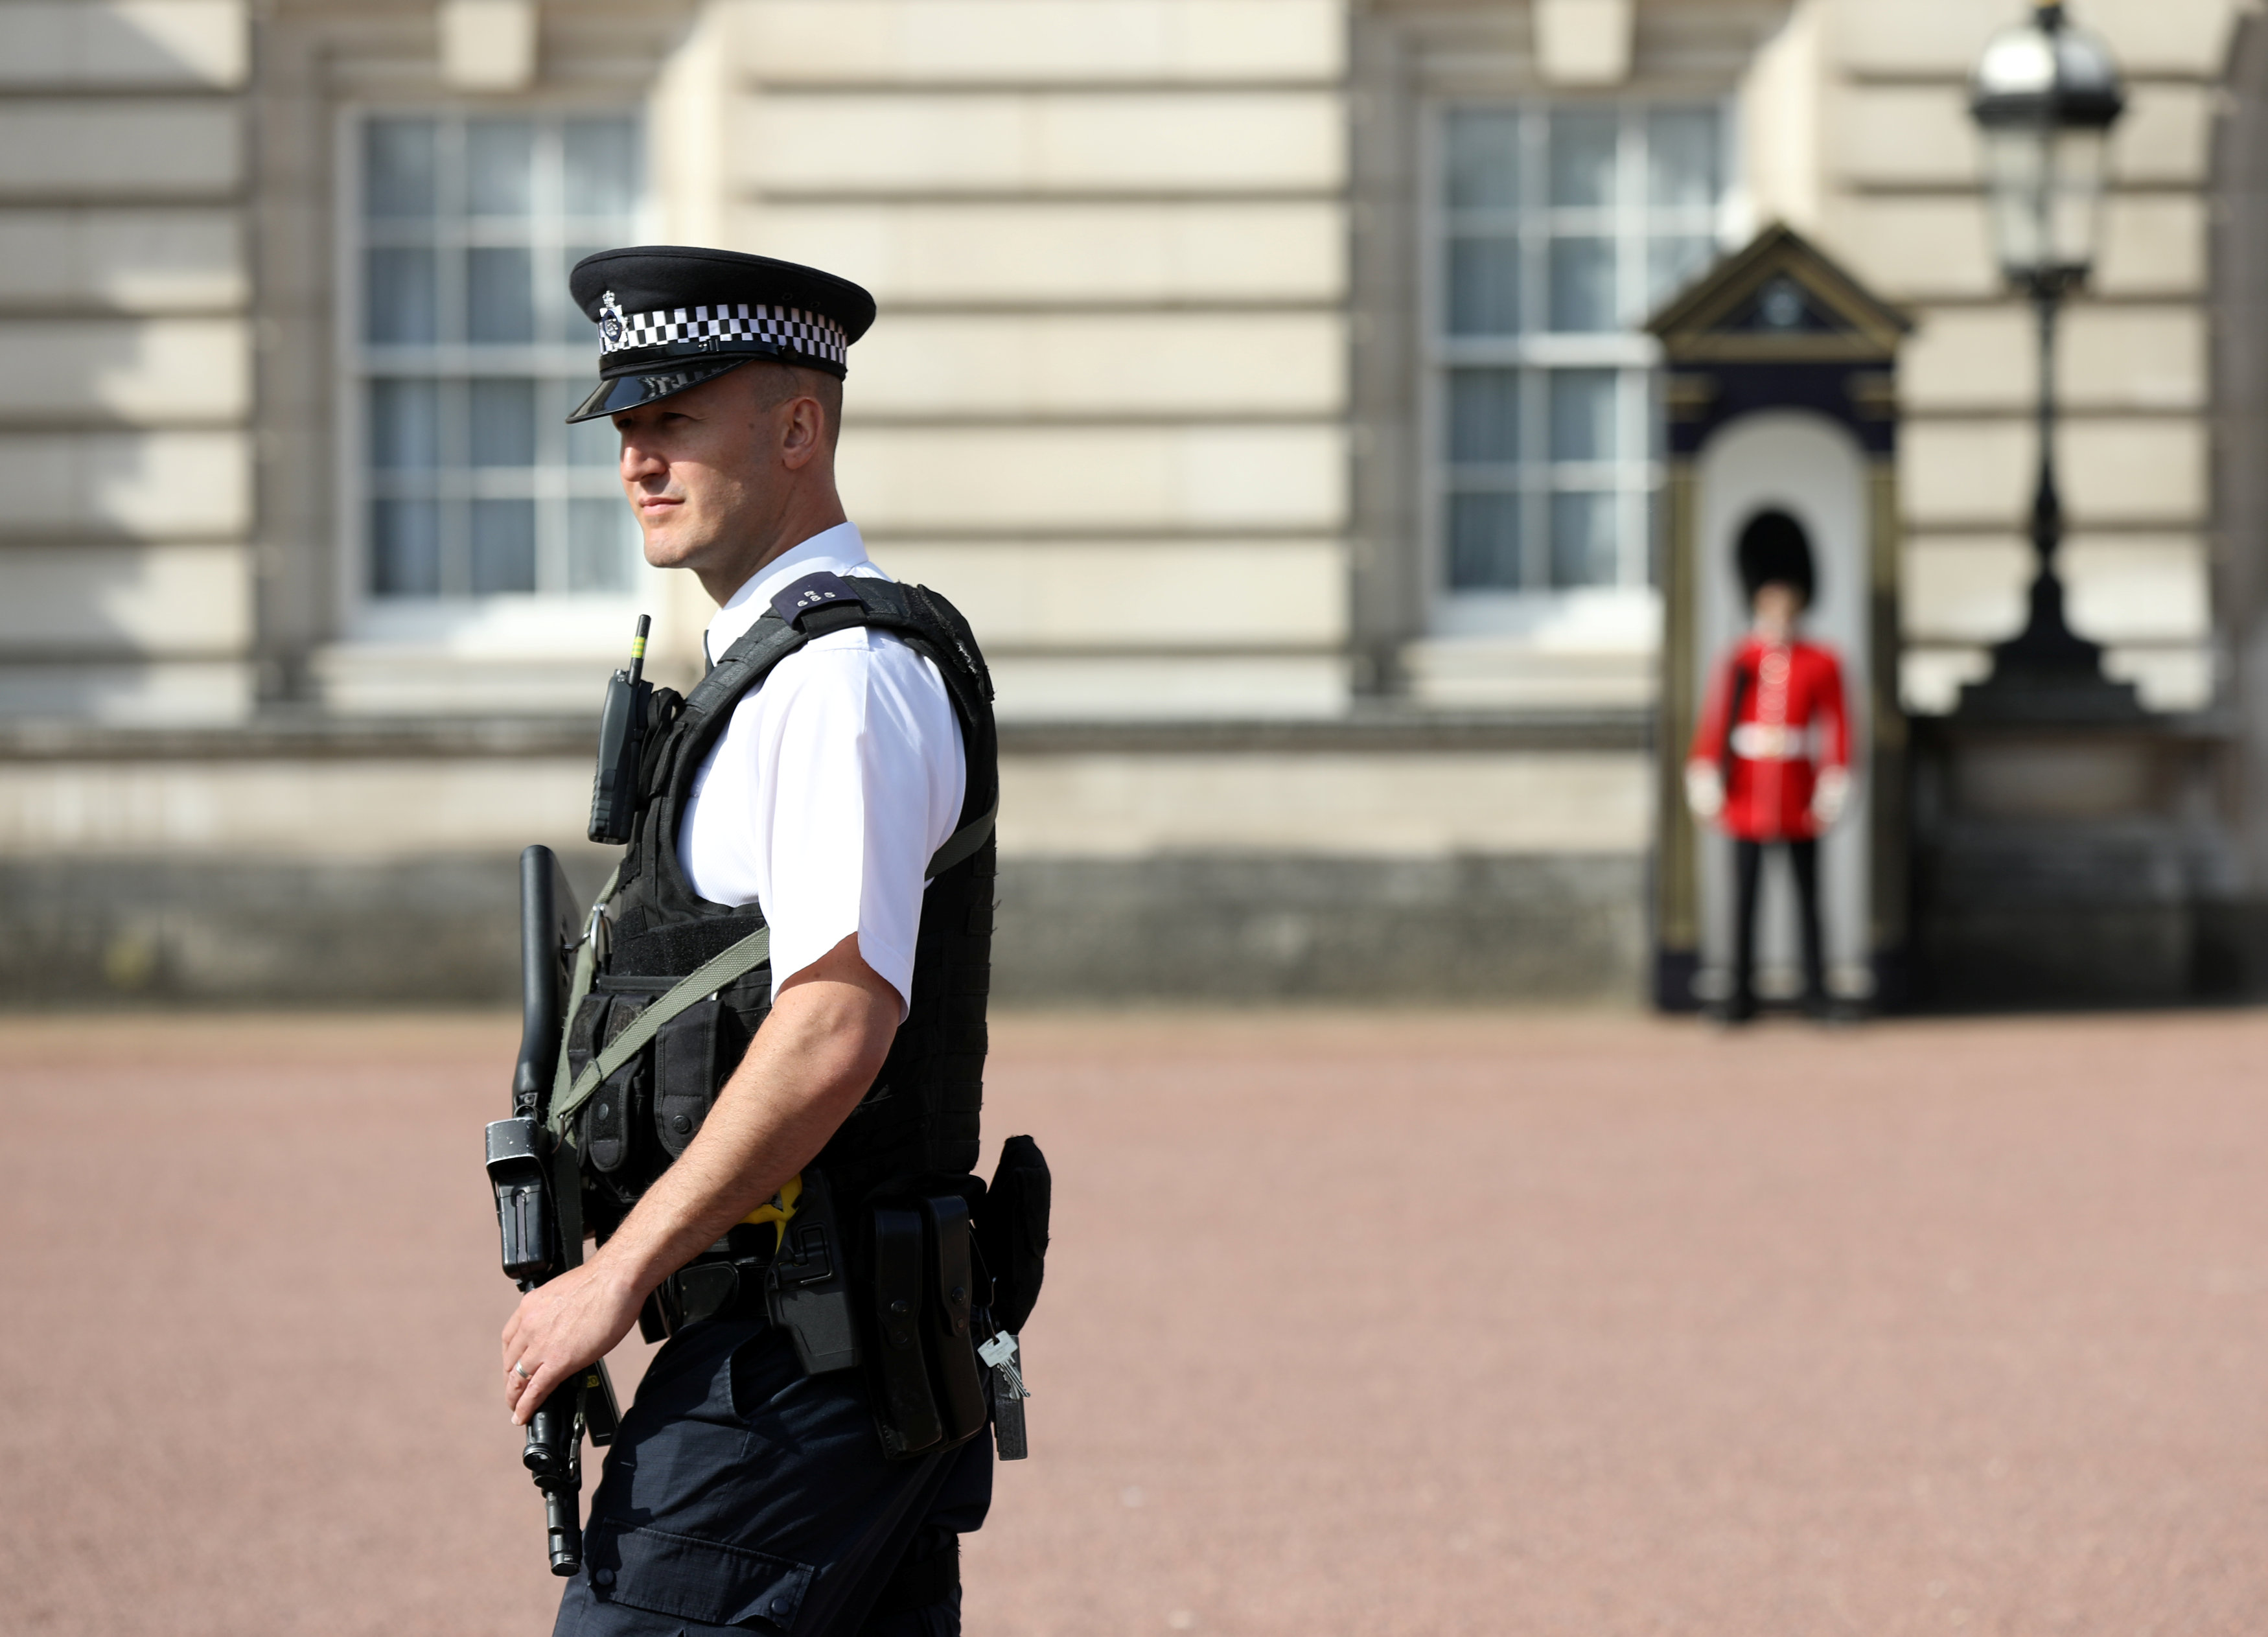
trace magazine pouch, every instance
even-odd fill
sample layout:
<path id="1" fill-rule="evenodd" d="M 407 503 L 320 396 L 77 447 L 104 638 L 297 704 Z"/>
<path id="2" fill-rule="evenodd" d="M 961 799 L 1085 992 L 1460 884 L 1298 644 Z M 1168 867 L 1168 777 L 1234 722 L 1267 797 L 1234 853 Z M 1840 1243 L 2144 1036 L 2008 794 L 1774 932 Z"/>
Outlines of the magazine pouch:
<path id="1" fill-rule="evenodd" d="M 979 1304 L 972 1228 L 968 1200 L 957 1191 L 886 1200 L 872 1211 L 871 1279 L 867 1317 L 873 1345 L 865 1349 L 873 1404 L 884 1452 L 891 1459 L 915 1459 L 955 1447 L 984 1429 L 988 1408 L 983 1371 L 976 1353 L 975 1310 Z"/>

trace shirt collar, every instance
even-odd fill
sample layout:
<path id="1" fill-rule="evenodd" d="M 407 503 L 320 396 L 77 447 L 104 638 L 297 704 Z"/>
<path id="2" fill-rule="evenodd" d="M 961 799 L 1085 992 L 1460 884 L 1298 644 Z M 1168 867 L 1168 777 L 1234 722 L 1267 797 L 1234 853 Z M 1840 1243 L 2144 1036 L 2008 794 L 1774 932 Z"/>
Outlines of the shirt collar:
<path id="1" fill-rule="evenodd" d="M 711 664 L 743 635 L 770 608 L 772 596 L 791 584 L 812 573 L 822 571 L 886 579 L 889 578 L 868 558 L 862 534 L 855 524 L 846 520 L 804 541 L 768 563 L 724 603 L 705 630 L 703 643 Z"/>

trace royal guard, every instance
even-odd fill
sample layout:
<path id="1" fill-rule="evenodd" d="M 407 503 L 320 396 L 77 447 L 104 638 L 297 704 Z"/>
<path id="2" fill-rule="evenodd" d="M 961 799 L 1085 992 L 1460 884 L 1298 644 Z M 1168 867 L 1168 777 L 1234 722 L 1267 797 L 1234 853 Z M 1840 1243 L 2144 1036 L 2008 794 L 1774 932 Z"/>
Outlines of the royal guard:
<path id="1" fill-rule="evenodd" d="M 1784 511 L 1766 510 L 1743 528 L 1737 547 L 1738 567 L 1751 613 L 1750 630 L 1716 668 L 1685 768 L 1688 802 L 1697 821 L 1716 823 L 1734 839 L 1736 916 L 1732 988 L 1720 1014 L 1729 1022 L 1747 1021 L 1757 1011 L 1753 984 L 1756 912 L 1764 848 L 1785 847 L 1799 898 L 1805 1012 L 1816 1017 L 1828 1014 L 1818 886 L 1818 839 L 1840 817 L 1849 793 L 1849 719 L 1840 665 L 1832 650 L 1800 639 L 1797 626 L 1815 587 L 1812 553 L 1802 527 Z"/>

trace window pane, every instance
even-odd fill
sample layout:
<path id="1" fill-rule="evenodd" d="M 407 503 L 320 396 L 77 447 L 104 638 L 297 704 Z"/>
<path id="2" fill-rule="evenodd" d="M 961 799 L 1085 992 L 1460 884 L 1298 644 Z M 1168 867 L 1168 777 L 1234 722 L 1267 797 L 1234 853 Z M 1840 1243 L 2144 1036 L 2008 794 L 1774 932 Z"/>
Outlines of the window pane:
<path id="1" fill-rule="evenodd" d="M 523 247 L 475 248 L 468 253 L 468 340 L 478 343 L 510 343 L 531 341 L 534 336 L 533 269 L 531 251 Z"/>
<path id="2" fill-rule="evenodd" d="M 1613 583 L 1617 578 L 1614 532 L 1616 495 L 1598 492 L 1560 492 L 1551 496 L 1551 577 L 1554 586 L 1575 586 Z"/>
<path id="3" fill-rule="evenodd" d="M 1449 114 L 1447 146 L 1447 203 L 1453 209 L 1506 209 L 1519 204 L 1520 115 L 1514 112 L 1465 109 Z"/>
<path id="4" fill-rule="evenodd" d="M 1612 112 L 1561 111 L 1550 115 L 1550 154 L 1551 203 L 1556 206 L 1609 206 L 1616 203 L 1616 155 L 1619 118 Z"/>
<path id="5" fill-rule="evenodd" d="M 619 439 L 605 421 L 555 431 L 585 389 L 593 331 L 555 297 L 573 260 L 630 239 L 644 180 L 640 121 L 634 115 L 491 107 L 475 111 L 369 117 L 354 139 L 362 186 L 352 224 L 364 236 L 353 251 L 366 289 L 359 323 L 367 351 L 357 382 L 368 427 L 363 459 L 370 557 L 364 571 L 372 595 L 450 599 L 563 592 L 619 595 L 636 583 L 637 522 L 613 490 Z M 449 372 L 406 379 L 390 372 L 386 347 L 529 349 L 528 352 L 454 354 Z"/>
<path id="6" fill-rule="evenodd" d="M 436 252 L 423 247 L 379 247 L 368 250 L 365 261 L 365 336 L 372 344 L 430 344 L 437 341 L 438 305 Z"/>
<path id="7" fill-rule="evenodd" d="M 1449 247 L 1449 331 L 1456 335 L 1498 335 L 1515 333 L 1520 328 L 1520 243 L 1515 238 L 1455 239 Z"/>
<path id="8" fill-rule="evenodd" d="M 569 505 L 569 590 L 576 592 L 622 591 L 630 586 L 637 528 L 626 504 L 617 500 L 574 500 Z"/>
<path id="9" fill-rule="evenodd" d="M 636 122 L 629 119 L 571 119 L 564 126 L 565 209 L 570 215 L 629 215 L 634 210 L 639 189 L 639 146 Z"/>
<path id="10" fill-rule="evenodd" d="M 364 129 L 364 209 L 372 218 L 429 218 L 434 215 L 437 171 L 435 122 L 423 119 L 373 119 Z"/>
<path id="11" fill-rule="evenodd" d="M 569 458 L 571 464 L 579 468 L 612 469 L 620 464 L 621 439 L 609 419 L 599 418 L 571 424 L 568 429 Z"/>
<path id="12" fill-rule="evenodd" d="M 531 380 L 475 380 L 471 391 L 469 441 L 472 465 L 478 468 L 525 467 L 534 465 L 536 455 L 535 397 L 537 383 Z"/>
<path id="13" fill-rule="evenodd" d="M 1521 585 L 1520 495 L 1506 493 L 1453 494 L 1449 502 L 1449 579 L 1452 590 L 1513 589 Z"/>
<path id="14" fill-rule="evenodd" d="M 1648 245 L 1648 309 L 1660 306 L 1709 268 L 1715 257 L 1715 241 L 1707 238 L 1656 238 Z"/>
<path id="15" fill-rule="evenodd" d="M 1595 333 L 1616 330 L 1614 241 L 1604 238 L 1565 238 L 1553 240 L 1550 253 L 1550 328 L 1556 332 Z"/>
<path id="16" fill-rule="evenodd" d="M 372 505 L 371 590 L 379 597 L 436 597 L 439 592 L 439 537 L 438 504 L 431 500 L 379 499 Z"/>
<path id="17" fill-rule="evenodd" d="M 1569 336 L 1616 336 L 1707 271 L 1716 255 L 1715 218 L 1725 182 L 1721 111 L 1709 105 L 1634 105 L 1601 101 L 1452 109 L 1441 116 L 1445 339 L 1498 338 L 1495 349 L 1451 348 L 1439 389 L 1446 423 L 1435 478 L 1441 498 L 1444 558 L 1451 590 L 1529 592 L 1618 583 L 1646 567 L 1646 542 L 1620 537 L 1653 498 L 1646 460 L 1659 425 L 1641 438 L 1633 415 L 1650 384 L 1646 371 L 1622 367 L 1555 368 L 1547 363 L 1557 343 L 1525 340 L 1535 332 Z"/>
<path id="18" fill-rule="evenodd" d="M 467 180 L 469 211 L 475 216 L 527 216 L 533 205 L 534 127 L 526 121 L 482 120 L 469 122 L 466 129 Z"/>
<path id="19" fill-rule="evenodd" d="M 1719 190 L 1718 116 L 1711 110 L 1658 110 L 1648 116 L 1648 201 L 1655 206 L 1686 209 L 1711 209 L 1716 205 Z"/>
<path id="20" fill-rule="evenodd" d="M 430 380 L 380 380 L 370 382 L 369 402 L 370 458 L 374 468 L 382 470 L 431 469 L 438 464 L 439 440 L 438 417 L 438 383 Z"/>
<path id="21" fill-rule="evenodd" d="M 1551 459 L 1556 461 L 1602 461 L 1614 460 L 1617 453 L 1616 424 L 1616 372 L 1610 370 L 1556 370 L 1550 376 Z"/>
<path id="22" fill-rule="evenodd" d="M 1519 372 L 1508 369 L 1461 369 L 1451 372 L 1450 430 L 1451 460 L 1459 464 L 1513 464 L 1519 461 Z"/>
<path id="23" fill-rule="evenodd" d="M 471 590 L 475 595 L 535 590 L 535 507 L 533 500 L 475 500 L 471 506 Z"/>

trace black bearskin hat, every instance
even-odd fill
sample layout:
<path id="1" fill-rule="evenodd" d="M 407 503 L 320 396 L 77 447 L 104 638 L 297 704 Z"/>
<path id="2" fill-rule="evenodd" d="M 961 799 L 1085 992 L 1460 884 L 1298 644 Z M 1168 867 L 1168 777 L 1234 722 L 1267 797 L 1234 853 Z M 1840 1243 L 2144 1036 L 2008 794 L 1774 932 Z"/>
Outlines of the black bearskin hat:
<path id="1" fill-rule="evenodd" d="M 1742 528 L 1737 545 L 1737 564 L 1745 594 L 1751 601 L 1764 585 L 1780 582 L 1796 588 L 1808 606 L 1814 601 L 1815 575 L 1813 557 L 1806 533 L 1798 520 L 1782 510 L 1771 509 L 1756 513 Z"/>

